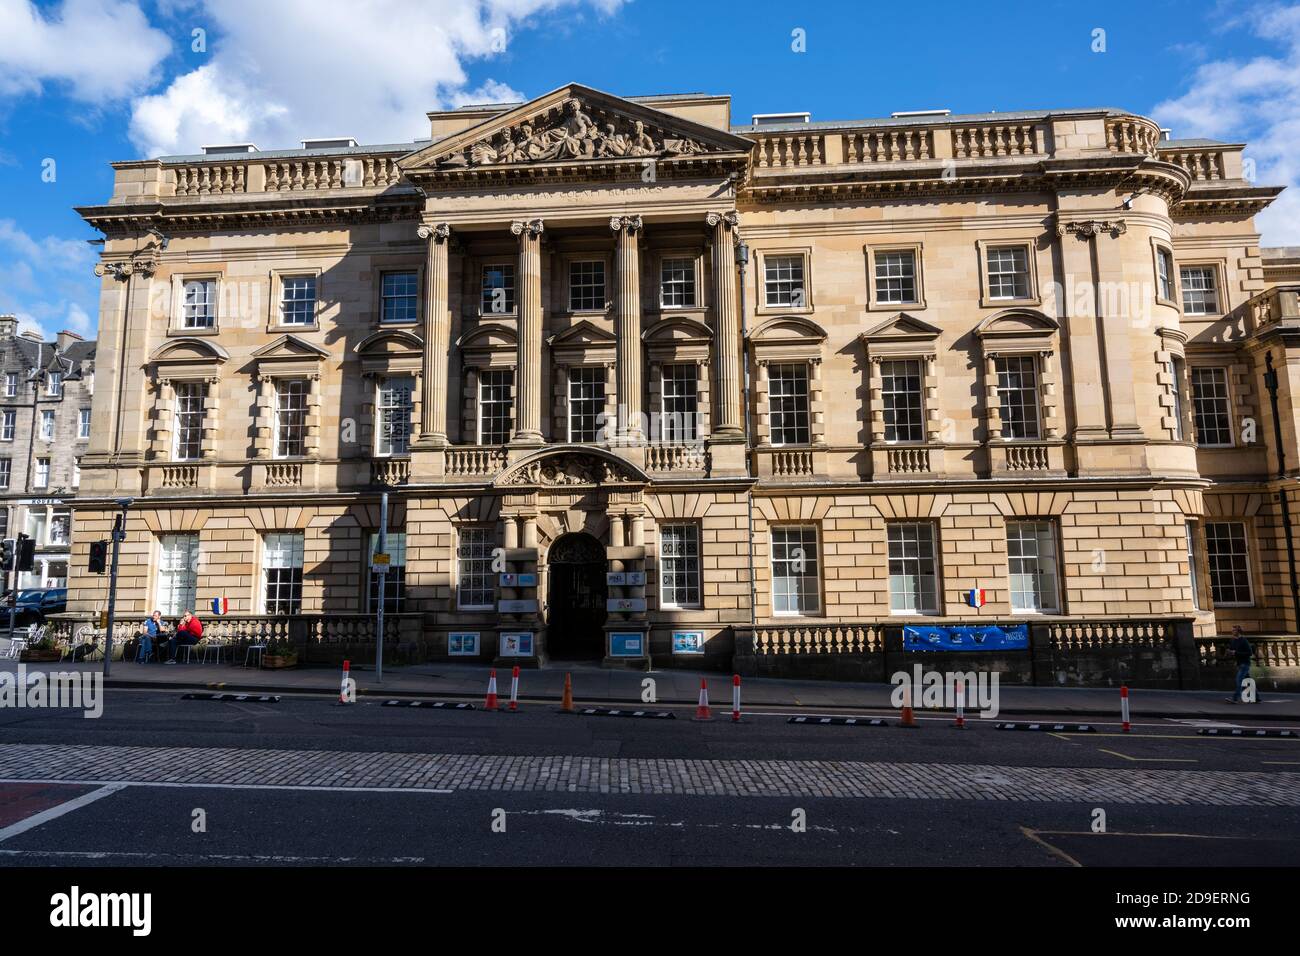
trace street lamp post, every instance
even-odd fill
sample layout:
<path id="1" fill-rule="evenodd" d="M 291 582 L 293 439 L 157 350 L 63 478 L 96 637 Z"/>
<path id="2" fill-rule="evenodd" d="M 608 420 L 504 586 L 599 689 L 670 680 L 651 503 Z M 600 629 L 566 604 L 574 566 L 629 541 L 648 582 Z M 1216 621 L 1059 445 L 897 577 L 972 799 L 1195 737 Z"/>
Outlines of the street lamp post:
<path id="1" fill-rule="evenodd" d="M 106 635 L 103 672 L 106 680 L 109 676 L 112 653 L 113 633 L 115 617 L 115 605 L 119 563 L 120 545 L 125 538 L 127 512 L 135 499 L 127 497 L 117 499 L 116 503 L 121 509 L 121 513 L 116 516 L 112 533 L 112 549 L 108 603 L 106 621 Z"/>

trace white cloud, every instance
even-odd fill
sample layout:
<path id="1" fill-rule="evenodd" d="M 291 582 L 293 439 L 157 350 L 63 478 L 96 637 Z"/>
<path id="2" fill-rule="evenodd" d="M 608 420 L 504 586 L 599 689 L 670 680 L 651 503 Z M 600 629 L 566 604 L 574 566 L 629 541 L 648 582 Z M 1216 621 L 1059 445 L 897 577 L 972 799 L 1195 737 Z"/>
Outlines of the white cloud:
<path id="1" fill-rule="evenodd" d="M 0 219 L 0 314 L 16 314 L 23 327 L 38 330 L 49 340 L 61 329 L 69 329 L 87 337 L 95 335 L 95 322 L 91 317 L 98 309 L 94 298 L 99 283 L 91 278 L 97 255 L 85 241 L 53 237 L 35 238 L 20 228 L 10 219 Z"/>
<path id="2" fill-rule="evenodd" d="M 1264 185 L 1284 185 L 1289 188 L 1257 220 L 1265 245 L 1300 245 L 1300 157 L 1294 145 L 1300 140 L 1300 7 L 1271 4 L 1244 14 L 1230 25 L 1248 28 L 1256 37 L 1280 46 L 1277 56 L 1257 56 L 1250 59 L 1222 59 L 1203 63 L 1194 73 L 1187 93 L 1157 105 L 1152 112 L 1162 125 L 1172 128 L 1175 139 L 1201 137 L 1248 143 L 1244 156 L 1255 161 L 1255 182 Z"/>
<path id="3" fill-rule="evenodd" d="M 251 140 L 263 148 L 293 147 L 304 137 L 351 136 L 368 143 L 399 142 L 429 135 L 424 112 L 451 104 L 520 99 L 522 94 L 490 78 L 475 90 L 467 90 L 466 62 L 508 55 L 511 31 L 527 27 L 536 15 L 572 16 L 577 8 L 590 5 L 602 13 L 615 12 L 624 0 L 440 0 L 416 4 L 403 0 L 209 0 L 179 13 L 177 21 L 187 33 L 196 26 L 207 30 L 209 56 L 203 66 L 175 78 L 163 92 L 139 98 L 134 106 L 130 129 L 131 139 L 144 155 L 186 153 L 208 144 Z"/>
<path id="4" fill-rule="evenodd" d="M 0 95 L 38 94 L 49 84 L 58 84 L 77 100 L 107 106 L 113 99 L 133 96 L 150 86 L 160 65 L 172 48 L 168 36 L 151 26 L 135 0 L 66 0 L 53 9 L 41 9 L 28 0 L 0 0 Z"/>

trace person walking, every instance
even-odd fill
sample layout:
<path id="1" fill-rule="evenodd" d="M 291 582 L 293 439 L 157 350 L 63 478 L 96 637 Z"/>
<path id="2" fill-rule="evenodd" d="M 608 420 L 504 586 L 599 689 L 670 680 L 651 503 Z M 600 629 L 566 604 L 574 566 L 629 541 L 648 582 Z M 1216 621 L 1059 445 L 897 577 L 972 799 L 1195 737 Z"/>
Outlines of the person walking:
<path id="1" fill-rule="evenodd" d="M 201 623 L 191 610 L 187 609 L 176 628 L 173 637 L 168 641 L 170 658 L 167 662 L 173 664 L 177 662 L 177 656 L 180 646 L 191 646 L 197 644 L 202 635 L 202 627 Z"/>
<path id="2" fill-rule="evenodd" d="M 1229 645 L 1229 649 L 1233 654 L 1237 667 L 1234 683 L 1234 694 L 1228 701 L 1234 703 L 1241 703 L 1244 683 L 1249 678 L 1253 653 L 1253 648 L 1244 634 L 1240 625 L 1234 625 L 1232 629 L 1232 638 Z"/>

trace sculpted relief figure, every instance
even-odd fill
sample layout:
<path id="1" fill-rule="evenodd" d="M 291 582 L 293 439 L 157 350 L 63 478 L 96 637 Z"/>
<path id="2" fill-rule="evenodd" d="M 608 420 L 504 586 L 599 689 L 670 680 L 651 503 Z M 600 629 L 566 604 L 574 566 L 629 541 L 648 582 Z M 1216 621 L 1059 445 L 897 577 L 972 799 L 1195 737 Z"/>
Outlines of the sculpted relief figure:
<path id="1" fill-rule="evenodd" d="M 655 154 L 658 150 L 652 138 L 646 130 L 643 121 L 637 120 L 634 124 L 634 128 L 630 144 L 629 155 L 642 156 Z"/>
<path id="2" fill-rule="evenodd" d="M 597 140 L 596 147 L 596 155 L 604 157 L 619 157 L 627 155 L 629 148 L 628 138 L 617 132 L 613 123 L 606 123 Z"/>
<path id="3" fill-rule="evenodd" d="M 548 131 L 552 146 L 543 154 L 542 159 L 555 159 L 587 158 L 592 155 L 598 130 L 588 115 L 583 112 L 580 103 L 573 98 L 565 103 L 565 118 L 558 126 Z"/>

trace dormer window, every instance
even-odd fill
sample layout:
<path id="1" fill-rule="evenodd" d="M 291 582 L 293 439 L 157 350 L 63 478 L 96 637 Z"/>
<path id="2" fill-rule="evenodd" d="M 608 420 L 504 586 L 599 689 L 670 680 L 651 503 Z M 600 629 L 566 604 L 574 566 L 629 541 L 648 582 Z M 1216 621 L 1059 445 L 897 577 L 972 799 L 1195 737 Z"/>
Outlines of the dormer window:
<path id="1" fill-rule="evenodd" d="M 63 372 L 52 371 L 48 373 L 46 384 L 46 395 L 49 397 L 61 397 L 63 389 Z"/>

